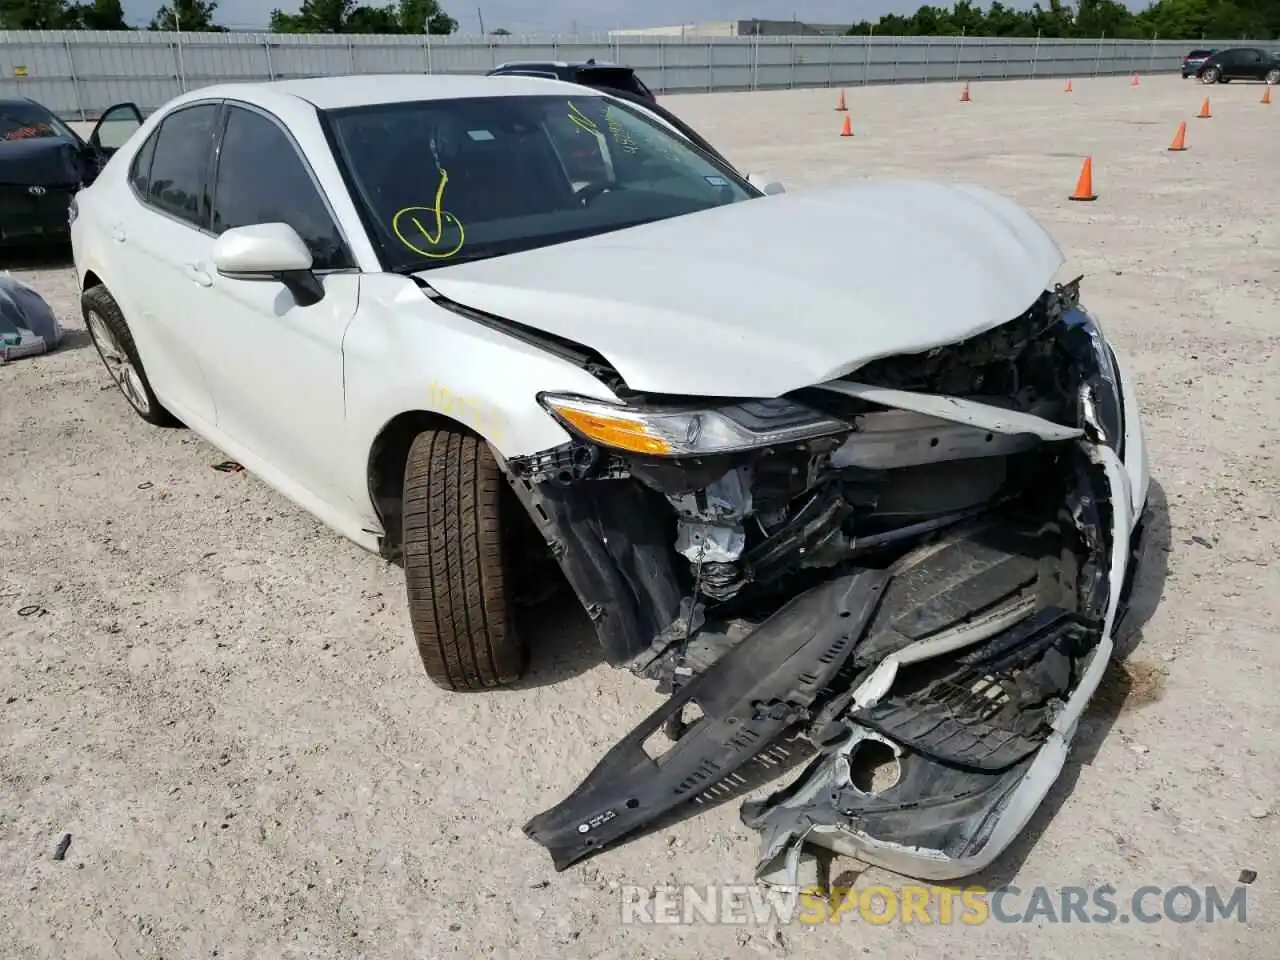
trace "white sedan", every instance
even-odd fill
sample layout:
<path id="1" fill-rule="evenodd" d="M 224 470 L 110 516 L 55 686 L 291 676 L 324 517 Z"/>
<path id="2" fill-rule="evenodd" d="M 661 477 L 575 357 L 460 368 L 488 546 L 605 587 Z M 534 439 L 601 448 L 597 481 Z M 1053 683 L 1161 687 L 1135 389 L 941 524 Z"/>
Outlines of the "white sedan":
<path id="1" fill-rule="evenodd" d="M 1054 282 L 1063 257 L 1047 232 L 1012 202 L 982 189 L 931 183 L 865 181 L 797 195 L 740 173 L 663 107 L 547 79 L 396 75 L 327 78 L 197 89 L 152 114 L 73 205 L 72 239 L 87 325 L 108 369 L 143 420 L 184 423 L 352 541 L 403 563 L 415 636 L 428 676 L 447 689 L 479 689 L 517 680 L 528 658 L 518 627 L 519 600 L 566 579 L 595 623 L 607 660 L 656 681 L 672 698 L 614 750 L 576 793 L 527 827 L 563 867 L 629 835 L 799 729 L 827 754 L 799 788 L 752 807 L 748 819 L 764 835 L 760 874 L 795 868 L 800 843 L 818 843 L 912 874 L 944 879 L 980 869 L 1009 844 L 1057 776 L 1079 719 L 1107 662 L 1141 551 L 1148 467 L 1134 390 L 1074 283 Z M 873 788 L 857 778 L 878 756 L 896 766 L 898 781 Z M 659 765 L 639 745 L 663 726 L 676 742 Z"/>

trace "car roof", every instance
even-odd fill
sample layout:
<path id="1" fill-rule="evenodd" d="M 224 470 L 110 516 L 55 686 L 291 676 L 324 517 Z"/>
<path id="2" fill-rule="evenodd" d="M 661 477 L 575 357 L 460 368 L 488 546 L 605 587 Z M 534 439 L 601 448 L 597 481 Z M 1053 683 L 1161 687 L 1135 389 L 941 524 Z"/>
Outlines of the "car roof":
<path id="1" fill-rule="evenodd" d="M 428 100 L 459 99 L 492 96 L 531 96 L 553 94 L 561 88 L 570 87 L 580 92 L 579 87 L 548 78 L 505 76 L 400 74 L 372 75 L 360 74 L 284 80 L 267 82 L 222 84 L 197 89 L 182 97 L 181 101 L 228 98 L 269 106 L 283 96 L 300 99 L 322 110 Z"/>
<path id="2" fill-rule="evenodd" d="M 561 69 L 572 68 L 595 67 L 617 69 L 633 69 L 623 65 L 611 62 L 601 61 L 560 61 L 541 60 L 537 61 L 512 61 L 501 63 L 492 69 L 496 70 L 518 68 L 548 67 Z"/>

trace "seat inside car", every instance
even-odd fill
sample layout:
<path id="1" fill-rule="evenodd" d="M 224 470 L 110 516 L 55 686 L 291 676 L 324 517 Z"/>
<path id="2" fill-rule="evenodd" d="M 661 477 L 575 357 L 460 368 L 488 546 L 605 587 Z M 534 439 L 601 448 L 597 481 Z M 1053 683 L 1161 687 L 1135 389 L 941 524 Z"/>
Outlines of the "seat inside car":
<path id="1" fill-rule="evenodd" d="M 572 187 L 565 175 L 546 133 L 539 124 L 506 123 L 502 125 L 460 124 L 451 119 L 439 128 L 437 139 L 438 160 L 449 176 L 443 207 L 465 222 L 504 219 L 541 214 L 567 208 L 573 201 Z"/>

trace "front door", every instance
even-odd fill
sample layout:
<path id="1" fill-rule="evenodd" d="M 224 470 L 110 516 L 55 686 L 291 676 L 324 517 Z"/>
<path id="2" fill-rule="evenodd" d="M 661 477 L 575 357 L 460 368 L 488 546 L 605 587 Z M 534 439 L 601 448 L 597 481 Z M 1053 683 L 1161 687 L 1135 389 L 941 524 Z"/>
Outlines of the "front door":
<path id="1" fill-rule="evenodd" d="M 202 355 L 217 407 L 219 429 L 314 496 L 341 508 L 352 504 L 341 492 L 339 463 L 346 444 L 342 339 L 358 305 L 359 275 L 336 220 L 293 138 L 275 118 L 257 109 L 228 103 L 213 182 L 211 227 L 214 237 L 232 228 L 265 223 L 284 223 L 294 228 L 310 250 L 325 295 L 315 304 L 301 307 L 281 282 L 234 279 L 219 275 L 212 262 L 212 237 L 205 256 L 197 265 L 209 284 L 193 293 L 203 304 L 199 312 Z"/>
<path id="2" fill-rule="evenodd" d="M 103 112 L 96 124 L 89 138 L 89 146 L 104 158 L 108 158 L 124 145 L 128 140 L 143 124 L 143 117 L 138 107 L 129 101 L 111 106 Z"/>

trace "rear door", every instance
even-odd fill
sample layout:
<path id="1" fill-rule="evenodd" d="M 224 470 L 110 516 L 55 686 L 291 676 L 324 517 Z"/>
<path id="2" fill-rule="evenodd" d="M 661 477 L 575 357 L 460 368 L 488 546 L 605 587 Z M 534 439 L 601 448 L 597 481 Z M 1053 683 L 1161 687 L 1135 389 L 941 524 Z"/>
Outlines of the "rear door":
<path id="1" fill-rule="evenodd" d="M 214 129 L 222 104 L 215 100 L 184 106 L 167 115 L 138 152 L 129 171 L 129 194 L 101 211 L 109 239 L 110 276 L 104 278 L 128 320 L 156 394 L 180 417 L 216 424 L 216 413 L 200 356 L 200 328 L 205 321 L 193 296 L 200 287 L 194 266 L 211 244 L 206 183 L 213 155 Z"/>

